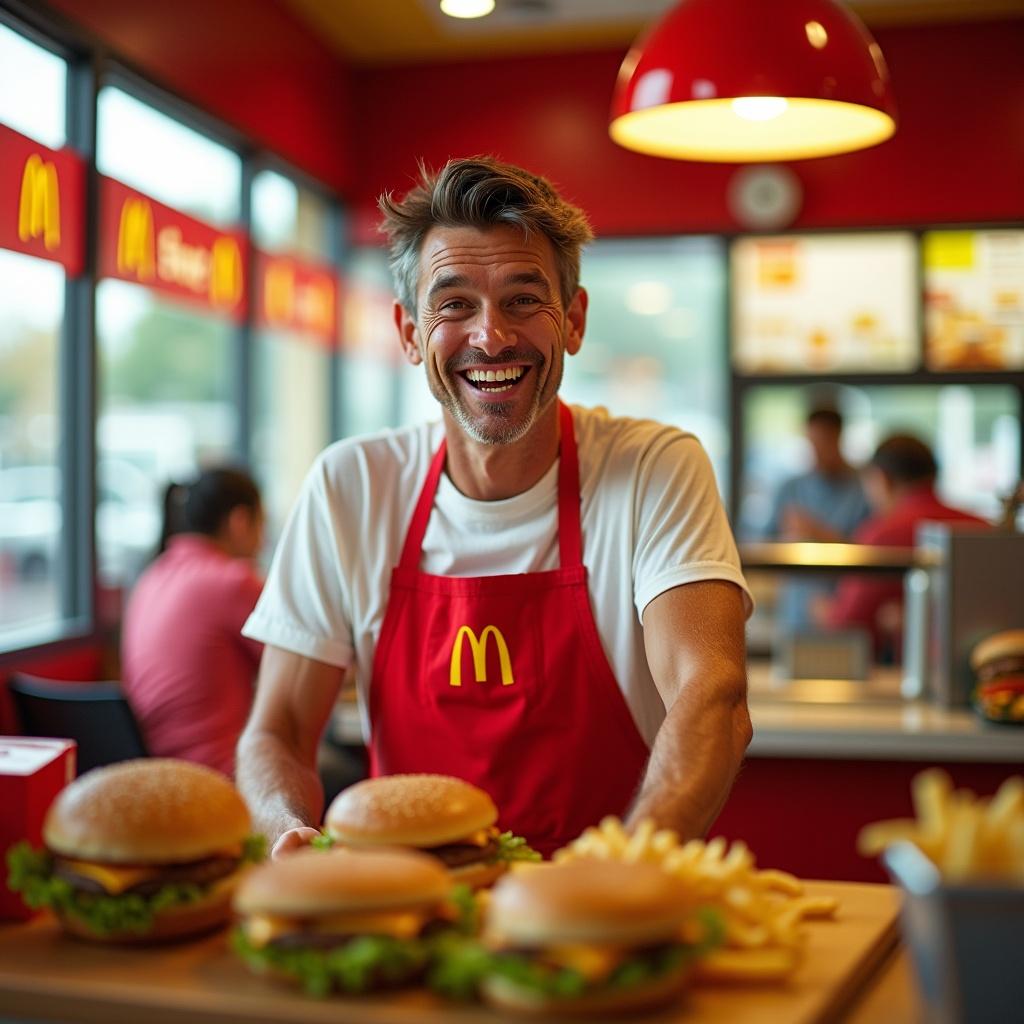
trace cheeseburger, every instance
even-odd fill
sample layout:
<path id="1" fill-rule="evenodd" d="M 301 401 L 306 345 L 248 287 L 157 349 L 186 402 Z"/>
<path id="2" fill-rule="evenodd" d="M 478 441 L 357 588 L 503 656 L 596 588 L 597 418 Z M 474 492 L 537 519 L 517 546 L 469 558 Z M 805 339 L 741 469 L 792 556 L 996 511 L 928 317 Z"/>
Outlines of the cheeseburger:
<path id="1" fill-rule="evenodd" d="M 234 938 L 235 949 L 253 970 L 302 984 L 311 994 L 325 994 L 329 991 L 364 992 L 401 985 L 419 978 L 428 962 L 427 933 L 452 919 L 449 899 L 453 881 L 436 859 L 408 850 L 333 850 L 326 852 L 306 849 L 266 864 L 250 873 L 238 889 L 233 906 L 242 919 Z"/>
<path id="2" fill-rule="evenodd" d="M 971 655 L 971 665 L 977 678 L 972 700 L 977 710 L 987 718 L 994 721 L 1024 723 L 1024 630 L 1010 630 L 994 634 L 977 644 Z"/>
<path id="3" fill-rule="evenodd" d="M 449 776 L 430 774 L 400 774 L 364 780 L 342 791 L 329 806 L 325 819 L 325 831 L 330 841 L 352 848 L 398 846 L 415 848 L 433 856 L 447 867 L 455 881 L 476 888 L 489 885 L 507 870 L 509 861 L 541 859 L 523 840 L 494 826 L 499 812 L 486 792 L 462 780 Z"/>
<path id="4" fill-rule="evenodd" d="M 692 905 L 680 883 L 654 864 L 582 860 L 508 875 L 495 886 L 487 910 L 483 941 L 493 952 L 481 988 L 488 1001 L 503 1009 L 547 1013 L 629 1012 L 669 1001 L 684 986 L 688 971 L 699 950 L 683 936 L 696 939 Z"/>
<path id="5" fill-rule="evenodd" d="M 230 913 L 230 900 L 245 862 L 262 857 L 262 840 L 250 838 L 250 816 L 242 799 L 228 778 L 204 766 L 173 759 L 138 759 L 87 772 L 62 791 L 47 812 L 43 827 L 44 851 L 35 851 L 23 843 L 9 853 L 10 887 L 22 893 L 29 906 L 50 906 L 66 930 L 83 938 L 113 942 L 162 940 L 198 933 L 225 924 Z"/>

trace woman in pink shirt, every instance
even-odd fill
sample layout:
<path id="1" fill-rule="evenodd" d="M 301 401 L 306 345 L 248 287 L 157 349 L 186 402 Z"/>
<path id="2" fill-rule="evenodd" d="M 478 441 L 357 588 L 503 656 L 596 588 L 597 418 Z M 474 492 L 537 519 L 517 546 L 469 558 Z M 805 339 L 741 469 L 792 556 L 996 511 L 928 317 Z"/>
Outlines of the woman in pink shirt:
<path id="1" fill-rule="evenodd" d="M 243 637 L 240 631 L 263 589 L 253 561 L 263 545 L 264 516 L 258 487 L 246 473 L 229 467 L 205 470 L 190 486 L 170 485 L 165 498 L 165 523 L 160 554 L 143 573 L 130 596 L 123 621 L 121 651 L 123 686 L 152 755 L 185 758 L 233 775 L 235 745 L 249 711 L 262 644 Z"/>

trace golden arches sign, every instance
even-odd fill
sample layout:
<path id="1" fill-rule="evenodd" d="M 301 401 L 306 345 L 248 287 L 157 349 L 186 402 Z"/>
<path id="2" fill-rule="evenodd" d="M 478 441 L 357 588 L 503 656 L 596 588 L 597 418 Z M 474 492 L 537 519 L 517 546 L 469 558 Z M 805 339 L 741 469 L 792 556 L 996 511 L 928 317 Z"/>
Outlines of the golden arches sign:
<path id="1" fill-rule="evenodd" d="M 473 658 L 475 680 L 479 682 L 486 682 L 486 648 L 488 640 L 493 636 L 498 652 L 502 686 L 514 685 L 509 651 L 504 637 L 494 625 L 487 625 L 478 638 L 470 626 L 464 625 L 458 630 L 453 646 L 450 664 L 450 685 L 454 687 L 462 685 L 461 672 L 461 660 L 463 639 L 469 640 Z"/>
<path id="2" fill-rule="evenodd" d="M 58 176 L 54 163 L 44 160 L 36 153 L 27 158 L 23 171 L 19 206 L 18 237 L 23 243 L 42 236 L 46 250 L 52 251 L 58 248 L 61 240 L 60 225 L 60 205 Z"/>
<path id="3" fill-rule="evenodd" d="M 295 309 L 295 277 L 294 270 L 288 263 L 276 261 L 267 266 L 264 282 L 264 315 L 270 323 L 287 322 L 293 317 Z"/>
<path id="4" fill-rule="evenodd" d="M 131 197 L 126 199 L 122 207 L 119 224 L 117 252 L 117 271 L 122 274 L 134 274 L 140 281 L 152 279 L 155 274 L 155 263 L 153 213 L 149 202 L 141 198 Z"/>
<path id="5" fill-rule="evenodd" d="M 211 252 L 209 291 L 209 299 L 214 305 L 234 306 L 241 298 L 243 291 L 243 268 L 241 252 L 237 241 L 229 236 L 220 236 L 214 241 Z"/>

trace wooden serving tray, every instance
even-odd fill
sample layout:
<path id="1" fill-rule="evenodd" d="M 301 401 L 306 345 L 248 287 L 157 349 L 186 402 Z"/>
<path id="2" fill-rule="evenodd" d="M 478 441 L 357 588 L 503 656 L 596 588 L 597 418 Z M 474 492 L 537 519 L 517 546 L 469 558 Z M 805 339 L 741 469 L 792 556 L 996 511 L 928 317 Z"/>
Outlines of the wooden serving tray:
<path id="1" fill-rule="evenodd" d="M 483 1007 L 450 1005 L 422 991 L 375 997 L 313 999 L 250 974 L 229 949 L 224 932 L 191 943 L 153 947 L 104 947 L 66 938 L 47 914 L 27 924 L 0 925 L 0 1017 L 100 1024 L 271 1024 L 491 1024 L 504 1017 Z M 889 886 L 815 881 L 806 885 L 808 896 L 834 896 L 841 902 L 836 921 L 808 921 L 809 940 L 806 959 L 787 984 L 694 986 L 673 1006 L 643 1018 L 653 1024 L 807 1024 L 831 1020 L 866 986 L 898 939 L 898 892 Z"/>

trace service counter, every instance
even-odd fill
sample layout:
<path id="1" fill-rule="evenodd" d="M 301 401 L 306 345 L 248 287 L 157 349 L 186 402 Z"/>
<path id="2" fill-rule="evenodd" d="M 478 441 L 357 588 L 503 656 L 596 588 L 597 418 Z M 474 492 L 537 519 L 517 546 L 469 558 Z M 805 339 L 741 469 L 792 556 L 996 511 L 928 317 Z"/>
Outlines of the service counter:
<path id="1" fill-rule="evenodd" d="M 750 709 L 755 732 L 747 757 L 847 759 L 1021 764 L 1024 760 L 1024 727 L 985 723 L 968 708 L 941 708 L 925 701 L 901 699 L 899 671 L 893 669 L 875 669 L 868 681 L 824 680 L 780 681 L 773 679 L 770 667 L 762 662 L 749 665 Z"/>

